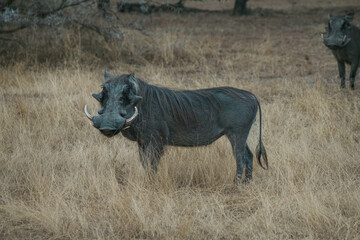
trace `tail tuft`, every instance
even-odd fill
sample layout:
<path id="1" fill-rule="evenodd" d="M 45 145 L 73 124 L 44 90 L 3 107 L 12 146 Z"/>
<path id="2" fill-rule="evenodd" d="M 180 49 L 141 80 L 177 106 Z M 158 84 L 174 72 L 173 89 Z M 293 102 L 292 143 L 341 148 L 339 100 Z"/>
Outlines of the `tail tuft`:
<path id="1" fill-rule="evenodd" d="M 267 170 L 269 168 L 268 165 L 268 161 L 265 147 L 264 146 L 261 141 L 260 141 L 256 148 L 256 156 L 258 164 L 264 169 Z M 263 166 L 263 164 L 261 160 L 261 156 L 264 162 L 265 162 L 266 168 Z"/>

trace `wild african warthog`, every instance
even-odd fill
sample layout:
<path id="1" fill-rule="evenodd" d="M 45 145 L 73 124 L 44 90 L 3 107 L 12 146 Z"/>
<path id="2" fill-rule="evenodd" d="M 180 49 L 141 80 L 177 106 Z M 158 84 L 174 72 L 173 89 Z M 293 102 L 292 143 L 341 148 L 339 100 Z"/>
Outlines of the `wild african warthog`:
<path id="1" fill-rule="evenodd" d="M 326 29 L 328 36 L 323 40 L 325 45 L 326 46 L 331 49 L 333 54 L 337 60 L 339 73 L 341 80 L 341 88 L 345 88 L 345 63 L 351 64 L 350 79 L 350 87 L 354 89 L 355 78 L 360 58 L 360 31 L 358 28 L 351 24 L 354 14 L 350 13 L 342 17 L 332 16 L 332 14 L 329 14 L 328 19 L 328 25 Z"/>
<path id="2" fill-rule="evenodd" d="M 260 105 L 253 93 L 230 87 L 222 87 L 189 91 L 176 91 L 148 84 L 137 78 L 132 74 L 128 75 L 110 76 L 106 70 L 104 74 L 105 81 L 101 92 L 92 96 L 102 104 L 97 117 L 89 114 L 85 104 L 85 113 L 93 123 L 94 127 L 107 137 L 111 137 L 120 132 L 127 138 L 138 143 L 141 163 L 146 169 L 149 164 L 155 173 L 165 145 L 182 146 L 197 146 L 208 145 L 224 135 L 230 140 L 237 164 L 236 179 L 240 179 L 245 165 L 245 181 L 252 179 L 253 161 L 253 155 L 247 144 L 247 138 L 251 127 L 255 120 L 258 107 L 260 111 L 260 130 L 259 143 L 256 150 L 256 155 L 259 165 L 265 169 L 262 163 L 261 158 L 265 161 L 267 170 L 268 162 L 265 149 L 261 140 L 261 110 Z"/>

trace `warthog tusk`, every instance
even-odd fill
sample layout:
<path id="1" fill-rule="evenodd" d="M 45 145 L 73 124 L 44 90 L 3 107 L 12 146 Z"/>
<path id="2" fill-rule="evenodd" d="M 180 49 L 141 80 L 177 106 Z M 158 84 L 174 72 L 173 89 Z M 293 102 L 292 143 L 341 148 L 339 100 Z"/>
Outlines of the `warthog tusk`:
<path id="1" fill-rule="evenodd" d="M 91 120 L 93 120 L 93 116 L 89 113 L 88 113 L 87 109 L 87 105 L 85 103 L 84 110 L 84 111 L 87 117 Z"/>
<path id="2" fill-rule="evenodd" d="M 128 119 L 126 119 L 126 123 L 124 124 L 129 125 L 130 125 L 132 121 L 136 118 L 138 114 L 138 110 L 136 106 L 135 107 L 135 111 L 133 115 L 133 116 Z"/>
<path id="3" fill-rule="evenodd" d="M 324 39 L 324 34 L 321 34 L 321 38 Z"/>
<path id="4" fill-rule="evenodd" d="M 346 35 L 344 35 L 343 41 L 344 43 L 346 39 Z"/>

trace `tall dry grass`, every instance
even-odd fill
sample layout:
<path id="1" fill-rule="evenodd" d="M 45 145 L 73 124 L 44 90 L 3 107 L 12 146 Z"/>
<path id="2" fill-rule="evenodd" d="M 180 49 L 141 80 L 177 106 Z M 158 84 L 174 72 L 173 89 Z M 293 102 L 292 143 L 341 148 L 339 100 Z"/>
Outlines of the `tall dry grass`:
<path id="1" fill-rule="evenodd" d="M 193 148 L 168 147 L 154 179 L 148 179 L 139 161 L 136 144 L 120 136 L 110 139 L 104 137 L 90 125 L 82 110 L 86 102 L 93 111 L 98 107 L 90 94 L 100 90 L 103 68 L 76 63 L 71 67 L 43 68 L 39 66 L 28 68 L 22 63 L 0 69 L 0 152 L 0 239 L 126 239 L 130 238 L 151 239 L 360 239 L 360 223 L 360 105 L 359 87 L 354 91 L 339 88 L 336 63 L 328 50 L 323 47 L 317 33 L 323 29 L 324 19 L 318 19 L 319 13 L 310 12 L 306 18 L 299 16 L 279 16 L 234 18 L 218 13 L 211 18 L 206 14 L 182 16 L 185 22 L 179 22 L 179 17 L 165 14 L 156 15 L 151 22 L 142 22 L 151 33 L 151 44 L 146 40 L 137 39 L 125 43 L 134 62 L 123 60 L 110 64 L 112 73 L 135 72 L 136 76 L 157 85 L 189 89 L 228 85 L 252 91 L 261 101 L 263 113 L 263 139 L 269 156 L 270 170 L 264 171 L 255 164 L 253 181 L 246 185 L 234 185 L 232 181 L 235 174 L 235 163 L 228 140 L 223 137 L 209 147 Z M 249 145 L 254 150 L 258 137 L 258 121 L 250 132 Z M 147 46 L 150 50 L 139 52 L 136 44 Z"/>

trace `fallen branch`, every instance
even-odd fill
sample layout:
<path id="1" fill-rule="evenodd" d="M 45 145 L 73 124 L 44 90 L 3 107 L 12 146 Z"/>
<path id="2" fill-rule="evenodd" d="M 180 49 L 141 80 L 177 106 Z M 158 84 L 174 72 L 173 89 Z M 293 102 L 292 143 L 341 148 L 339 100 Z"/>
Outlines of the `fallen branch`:
<path id="1" fill-rule="evenodd" d="M 160 11 L 165 12 L 174 12 L 178 13 L 183 12 L 189 13 L 206 12 L 215 12 L 217 11 L 212 11 L 194 8 L 190 8 L 186 7 L 182 4 L 182 1 L 177 2 L 179 3 L 173 4 L 163 4 L 157 5 L 153 4 L 141 3 L 134 3 L 118 2 L 117 4 L 117 8 L 119 12 L 134 12 L 145 13 L 145 14 L 149 13 L 160 12 Z"/>
<path id="2" fill-rule="evenodd" d="M 0 41 L 8 41 L 17 43 L 18 45 L 24 48 L 25 48 L 25 44 L 23 42 L 13 39 L 0 37 Z"/>

